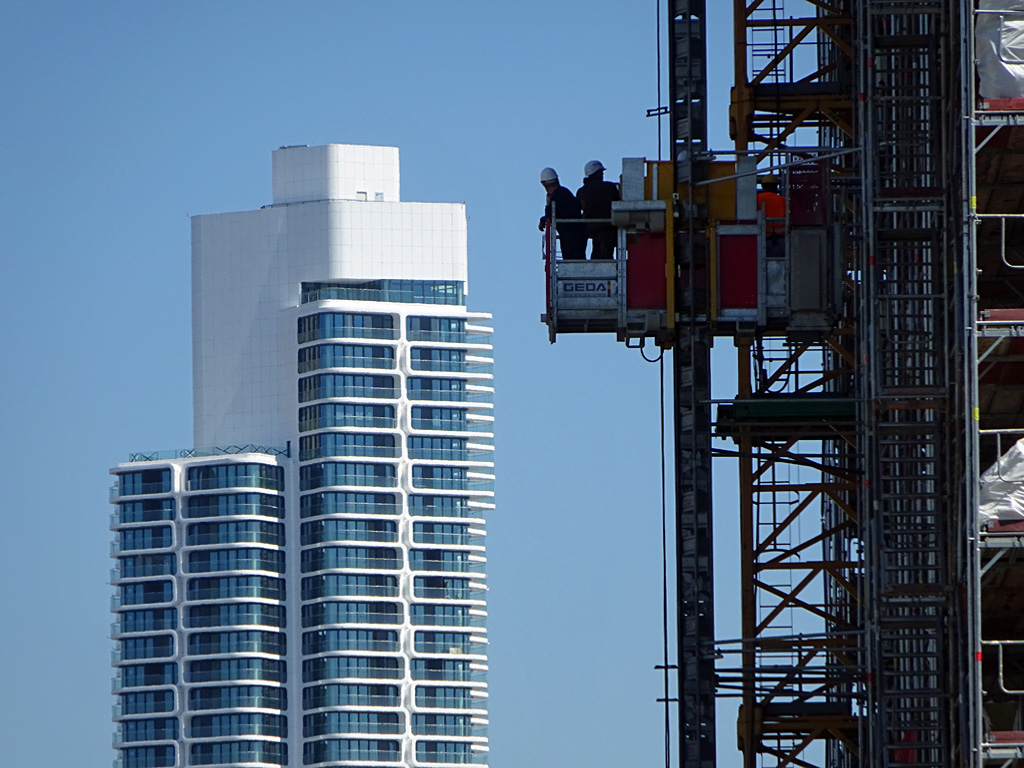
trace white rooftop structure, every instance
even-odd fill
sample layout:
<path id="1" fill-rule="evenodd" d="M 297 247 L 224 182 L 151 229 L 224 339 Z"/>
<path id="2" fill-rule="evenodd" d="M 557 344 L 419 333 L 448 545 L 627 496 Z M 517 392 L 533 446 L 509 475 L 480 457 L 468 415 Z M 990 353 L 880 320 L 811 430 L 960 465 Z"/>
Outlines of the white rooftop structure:
<path id="1" fill-rule="evenodd" d="M 316 147 L 286 147 L 273 152 L 274 205 L 253 211 L 192 217 L 194 436 L 196 446 L 219 445 L 251 441 L 255 430 L 262 431 L 261 442 L 282 445 L 294 427 L 292 413 L 296 390 L 293 351 L 286 342 L 298 311 L 303 282 L 381 280 L 454 281 L 467 284 L 467 236 L 465 210 L 462 204 L 400 202 L 398 148 L 342 145 Z"/>

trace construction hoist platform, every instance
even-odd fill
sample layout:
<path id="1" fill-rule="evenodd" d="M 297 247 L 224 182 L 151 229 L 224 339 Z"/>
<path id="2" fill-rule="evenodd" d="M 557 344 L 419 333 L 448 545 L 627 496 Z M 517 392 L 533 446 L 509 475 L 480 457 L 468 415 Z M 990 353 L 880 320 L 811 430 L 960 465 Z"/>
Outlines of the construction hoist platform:
<path id="1" fill-rule="evenodd" d="M 674 343 L 678 322 L 677 293 L 708 292 L 707 307 L 692 318 L 710 327 L 715 335 L 732 336 L 740 329 L 786 332 L 825 332 L 833 327 L 842 289 L 842 268 L 834 244 L 840 237 L 822 202 L 827 196 L 825 165 L 812 157 L 789 164 L 785 178 L 786 217 L 768 220 L 757 205 L 757 169 L 753 160 L 707 163 L 708 178 L 691 192 L 685 188 L 673 189 L 672 163 L 630 158 L 622 160 L 621 200 L 612 203 L 611 223 L 617 230 L 617 258 L 606 260 L 562 260 L 554 223 L 547 226 L 542 239 L 548 303 L 541 320 L 548 326 L 550 341 L 565 333 L 615 333 L 619 341 L 651 340 L 666 349 Z M 699 222 L 696 238 L 709 246 L 707 263 L 684 271 L 676 254 L 675 236 L 682 220 Z"/>

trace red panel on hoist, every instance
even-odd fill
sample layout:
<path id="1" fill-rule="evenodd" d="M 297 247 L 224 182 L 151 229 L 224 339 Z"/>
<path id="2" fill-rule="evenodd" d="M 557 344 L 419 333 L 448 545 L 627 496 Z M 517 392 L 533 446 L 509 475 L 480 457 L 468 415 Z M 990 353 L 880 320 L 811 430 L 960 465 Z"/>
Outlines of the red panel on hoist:
<path id="1" fill-rule="evenodd" d="M 826 215 L 824 194 L 825 178 L 825 167 L 819 162 L 795 166 L 790 170 L 788 190 L 790 225 L 795 226 L 823 226 L 826 222 Z"/>
<path id="2" fill-rule="evenodd" d="M 665 309 L 667 301 L 666 260 L 666 239 L 664 233 L 631 235 L 628 242 L 627 279 L 627 309 Z"/>
<path id="3" fill-rule="evenodd" d="M 756 235 L 719 235 L 719 304 L 721 309 L 756 309 L 758 298 L 758 240 Z"/>

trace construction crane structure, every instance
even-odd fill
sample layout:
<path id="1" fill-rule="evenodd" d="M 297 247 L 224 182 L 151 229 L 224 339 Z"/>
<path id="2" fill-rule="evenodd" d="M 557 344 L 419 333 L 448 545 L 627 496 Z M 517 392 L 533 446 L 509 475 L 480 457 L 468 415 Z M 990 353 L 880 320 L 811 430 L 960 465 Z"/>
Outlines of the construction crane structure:
<path id="1" fill-rule="evenodd" d="M 729 118 L 733 149 L 708 147 L 707 0 L 668 0 L 671 161 L 625 160 L 612 219 L 620 234 L 615 261 L 560 261 L 553 228 L 545 238 L 549 333 L 610 332 L 629 345 L 651 341 L 672 353 L 674 395 L 677 658 L 679 764 L 685 768 L 713 768 L 725 724 L 716 724 L 716 699 L 728 695 L 740 699 L 736 733 L 745 768 L 1024 765 L 1024 469 L 1024 272 L 1024 0 L 733 0 L 735 81 Z M 741 541 L 741 638 L 715 637 L 713 520 L 736 519 Z M 716 341 L 735 345 L 739 385 L 734 397 L 713 397 L 711 346 Z M 713 509 L 712 460 L 739 462 L 739 508 Z M 755 179 L 766 172 L 780 180 L 787 207 L 784 223 L 767 222 L 756 201 Z"/>

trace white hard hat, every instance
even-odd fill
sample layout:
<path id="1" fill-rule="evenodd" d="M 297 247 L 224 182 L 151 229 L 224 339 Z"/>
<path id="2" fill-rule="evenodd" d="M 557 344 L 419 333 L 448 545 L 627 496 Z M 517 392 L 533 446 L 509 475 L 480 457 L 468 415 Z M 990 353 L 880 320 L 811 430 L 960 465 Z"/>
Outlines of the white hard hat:
<path id="1" fill-rule="evenodd" d="M 553 181 L 558 181 L 558 176 L 556 172 L 553 168 L 547 167 L 541 171 L 540 178 L 541 183 Z"/>
<path id="2" fill-rule="evenodd" d="M 588 161 L 584 168 L 584 174 L 586 178 L 600 171 L 606 170 L 602 163 L 596 160 Z"/>

